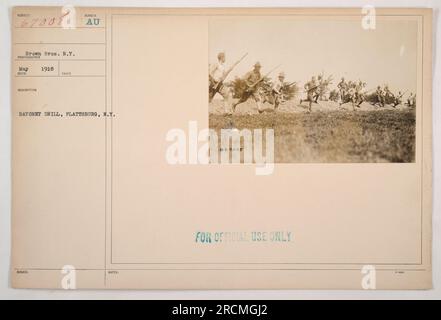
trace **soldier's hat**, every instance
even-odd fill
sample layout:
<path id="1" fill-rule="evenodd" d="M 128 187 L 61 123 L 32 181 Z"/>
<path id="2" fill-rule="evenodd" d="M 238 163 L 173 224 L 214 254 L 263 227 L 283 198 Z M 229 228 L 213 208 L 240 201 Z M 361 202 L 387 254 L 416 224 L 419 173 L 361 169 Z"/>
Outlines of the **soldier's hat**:
<path id="1" fill-rule="evenodd" d="M 280 72 L 278 76 L 281 77 L 285 77 L 285 73 L 284 72 Z"/>
<path id="2" fill-rule="evenodd" d="M 261 67 L 261 66 L 260 62 L 256 62 L 254 65 L 254 67 Z"/>

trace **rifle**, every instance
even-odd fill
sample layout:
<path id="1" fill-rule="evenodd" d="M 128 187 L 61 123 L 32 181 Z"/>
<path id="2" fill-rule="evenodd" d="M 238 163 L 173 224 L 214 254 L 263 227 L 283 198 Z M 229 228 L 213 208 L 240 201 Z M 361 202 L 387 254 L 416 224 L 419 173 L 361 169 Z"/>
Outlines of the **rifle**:
<path id="1" fill-rule="evenodd" d="M 288 84 L 284 85 L 284 87 L 288 87 L 288 88 L 298 83 L 295 81 L 293 82 L 292 82 Z"/>
<path id="2" fill-rule="evenodd" d="M 283 95 L 284 95 L 283 91 L 287 90 L 287 89 L 296 84 L 298 83 L 295 80 L 294 82 L 283 84 L 282 87 L 281 87 L 279 92 L 277 92 L 273 87 L 272 91 L 276 93 L 276 95 L 282 96 L 282 97 L 284 100 Z"/>
<path id="3" fill-rule="evenodd" d="M 259 83 L 263 80 L 276 69 L 281 65 L 279 64 L 268 72 L 258 80 L 250 86 L 249 85 L 247 89 L 248 91 L 253 88 Z"/>
<path id="4" fill-rule="evenodd" d="M 400 94 L 402 95 L 398 95 L 399 97 L 400 98 L 401 98 L 406 94 L 408 90 L 405 90 L 405 91 Z"/>
<path id="5" fill-rule="evenodd" d="M 303 91 L 305 92 L 309 92 L 321 86 L 319 85 L 321 84 L 319 84 L 315 86 L 306 90 Z"/>
<path id="6" fill-rule="evenodd" d="M 246 53 L 238 60 L 227 70 L 219 81 L 213 89 L 213 90 L 215 93 L 219 91 L 220 88 L 224 81 L 232 70 L 249 54 L 247 53 Z"/>

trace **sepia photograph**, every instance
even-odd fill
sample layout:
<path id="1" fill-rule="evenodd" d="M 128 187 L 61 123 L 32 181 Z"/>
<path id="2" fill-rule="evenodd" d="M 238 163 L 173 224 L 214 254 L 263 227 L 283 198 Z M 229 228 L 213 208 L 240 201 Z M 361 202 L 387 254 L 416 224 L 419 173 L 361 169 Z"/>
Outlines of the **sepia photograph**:
<path id="1" fill-rule="evenodd" d="M 323 18 L 289 17 L 275 19 L 271 17 L 255 18 L 245 17 L 211 18 L 209 26 L 209 126 L 220 136 L 222 130 L 237 130 L 274 129 L 274 163 L 404 163 L 415 162 L 415 131 L 417 100 L 418 25 L 415 19 L 404 17 L 397 18 L 383 17 L 365 23 L 358 17 Z"/>

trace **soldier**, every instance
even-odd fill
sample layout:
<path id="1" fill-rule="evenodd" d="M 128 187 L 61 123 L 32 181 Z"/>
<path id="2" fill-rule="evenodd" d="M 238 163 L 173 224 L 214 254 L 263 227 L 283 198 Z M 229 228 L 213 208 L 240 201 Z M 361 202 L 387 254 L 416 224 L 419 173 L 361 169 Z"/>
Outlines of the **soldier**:
<path id="1" fill-rule="evenodd" d="M 272 91 L 274 98 L 274 103 L 275 109 L 278 109 L 278 107 L 283 100 L 283 93 L 285 74 L 282 72 L 280 72 L 277 79 L 274 84 Z"/>
<path id="2" fill-rule="evenodd" d="M 317 87 L 317 81 L 315 76 L 312 76 L 310 83 L 311 84 L 311 88 L 316 87 Z"/>
<path id="3" fill-rule="evenodd" d="M 364 89 L 366 85 L 366 83 L 361 81 L 360 79 L 357 85 L 357 87 L 358 87 L 360 91 Z"/>
<path id="4" fill-rule="evenodd" d="M 223 97 L 224 101 L 224 107 L 226 113 L 231 113 L 232 91 L 222 83 L 225 78 L 227 70 L 225 65 L 226 57 L 224 52 L 220 52 L 217 56 L 218 62 L 211 66 L 209 72 L 209 102 L 211 102 L 214 96 L 218 93 Z"/>
<path id="5" fill-rule="evenodd" d="M 385 100 L 384 93 L 381 87 L 382 86 L 378 86 L 376 92 L 376 96 L 377 100 L 375 104 L 374 105 L 378 103 L 380 107 L 384 107 Z"/>
<path id="6" fill-rule="evenodd" d="M 407 99 L 406 103 L 410 108 L 411 104 L 411 98 L 413 94 L 411 91 Z"/>
<path id="7" fill-rule="evenodd" d="M 261 70 L 261 66 L 259 62 L 256 62 L 252 71 L 248 72 L 244 77 L 244 80 L 247 86 L 241 98 L 233 106 L 233 113 L 235 110 L 237 105 L 244 102 L 248 100 L 249 97 L 253 97 L 257 105 L 259 113 L 262 113 L 263 111 L 261 107 L 261 100 L 259 86 L 260 82 L 262 79 L 260 71 Z"/>
<path id="8" fill-rule="evenodd" d="M 306 90 L 307 97 L 305 100 L 301 99 L 300 101 L 300 105 L 303 101 L 308 101 L 309 103 L 309 107 L 308 111 L 311 112 L 312 110 L 312 103 L 314 102 L 315 98 L 315 93 L 317 89 L 318 86 L 317 85 L 316 78 L 313 76 L 311 80 L 304 85 L 305 92 Z"/>
<path id="9" fill-rule="evenodd" d="M 337 87 L 339 90 L 340 101 L 340 105 L 344 103 L 344 101 L 346 94 L 347 85 L 344 77 L 342 77 L 340 82 L 338 83 Z"/>
<path id="10" fill-rule="evenodd" d="M 342 89 L 345 88 L 345 83 L 346 85 L 345 80 L 345 79 L 346 78 L 342 77 L 340 82 L 337 84 L 337 88 L 340 90 L 344 90 Z"/>
<path id="11" fill-rule="evenodd" d="M 402 98 L 404 94 L 400 90 L 397 95 L 394 97 L 394 101 L 393 106 L 394 108 L 398 105 L 402 104 Z"/>
<path id="12" fill-rule="evenodd" d="M 328 91 L 328 87 L 331 82 L 332 84 L 332 75 L 330 75 L 327 79 L 323 79 L 323 75 L 320 75 L 319 83 L 318 85 L 315 102 L 317 103 L 319 98 L 321 102 L 322 101 L 326 101 L 326 95 Z"/>
<path id="13" fill-rule="evenodd" d="M 325 94 L 327 90 L 327 87 L 330 81 L 330 77 L 328 80 L 323 79 L 323 75 L 319 75 L 318 78 L 318 85 L 317 89 L 315 93 L 315 103 L 318 103 L 318 99 L 323 100 Z"/>
<path id="14" fill-rule="evenodd" d="M 387 84 L 386 86 L 385 84 L 384 89 L 384 104 L 388 104 L 389 102 L 394 100 L 394 96 L 392 92 L 390 90 Z"/>
<path id="15" fill-rule="evenodd" d="M 366 87 L 366 83 L 360 80 L 357 86 L 356 87 L 355 97 L 356 101 L 356 106 L 360 108 L 361 104 L 365 101 L 365 94 L 362 90 Z"/>
<path id="16" fill-rule="evenodd" d="M 407 99 L 407 105 L 410 107 L 415 107 L 416 103 L 416 94 L 410 93 L 409 97 Z"/>
<path id="17" fill-rule="evenodd" d="M 412 107 L 416 107 L 416 93 L 414 93 L 412 97 L 412 102 L 411 100 L 412 104 Z"/>
<path id="18" fill-rule="evenodd" d="M 319 84 L 316 77 L 314 76 L 313 75 L 309 84 L 309 86 L 312 96 L 314 100 L 313 100 L 315 103 L 315 98 L 318 90 Z"/>
<path id="19" fill-rule="evenodd" d="M 356 86 L 352 85 L 349 89 L 347 93 L 348 100 L 351 102 L 353 109 L 354 112 L 355 110 L 355 106 L 357 103 L 357 95 Z"/>
<path id="20" fill-rule="evenodd" d="M 318 103 L 318 99 L 321 98 L 322 92 L 322 87 L 324 84 L 323 77 L 320 73 L 317 78 L 317 87 L 314 91 L 314 102 L 317 103 Z"/>

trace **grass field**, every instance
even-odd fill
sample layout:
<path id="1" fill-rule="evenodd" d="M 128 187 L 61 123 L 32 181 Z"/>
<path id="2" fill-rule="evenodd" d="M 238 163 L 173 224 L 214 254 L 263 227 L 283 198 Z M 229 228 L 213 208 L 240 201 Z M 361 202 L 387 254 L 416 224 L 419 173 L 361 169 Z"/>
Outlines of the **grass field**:
<path id="1" fill-rule="evenodd" d="M 411 162 L 415 162 L 415 111 L 410 109 L 404 110 L 354 111 L 336 111 L 305 113 L 287 113 L 277 112 L 248 115 L 221 115 L 209 114 L 209 127 L 220 133 L 220 129 L 234 127 L 238 129 L 273 128 L 275 135 L 275 152 L 274 157 L 276 163 L 320 162 Z"/>

